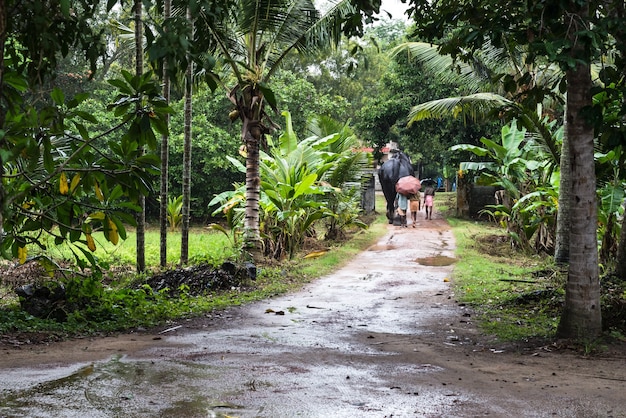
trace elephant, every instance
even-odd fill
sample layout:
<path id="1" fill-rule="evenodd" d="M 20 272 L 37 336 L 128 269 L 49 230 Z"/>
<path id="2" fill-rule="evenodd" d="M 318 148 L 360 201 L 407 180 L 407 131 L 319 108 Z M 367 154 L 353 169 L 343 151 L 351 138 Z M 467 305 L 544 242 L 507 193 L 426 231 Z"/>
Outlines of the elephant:
<path id="1" fill-rule="evenodd" d="M 395 186 L 399 178 L 406 176 L 414 176 L 414 170 L 409 157 L 401 151 L 394 149 L 390 150 L 390 157 L 380 168 L 378 173 L 379 179 L 386 202 L 386 213 L 389 223 L 392 224 L 394 217 L 394 203 L 396 195 L 396 191 Z"/>

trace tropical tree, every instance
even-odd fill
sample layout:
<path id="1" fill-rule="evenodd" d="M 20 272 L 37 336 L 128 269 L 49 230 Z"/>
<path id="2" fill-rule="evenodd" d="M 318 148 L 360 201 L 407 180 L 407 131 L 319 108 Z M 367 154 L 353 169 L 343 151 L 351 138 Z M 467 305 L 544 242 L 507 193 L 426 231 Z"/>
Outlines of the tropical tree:
<path id="1" fill-rule="evenodd" d="M 582 2 L 570 1 L 553 5 L 547 8 L 541 3 L 514 2 L 500 3 L 492 1 L 461 3 L 445 0 L 434 5 L 424 0 L 410 0 L 418 28 L 417 32 L 429 40 L 444 40 L 440 51 L 451 54 L 453 58 L 462 57 L 467 51 L 476 52 L 488 41 L 496 46 L 503 45 L 503 40 L 512 39 L 517 43 L 526 45 L 529 51 L 528 62 L 534 62 L 541 58 L 559 65 L 566 73 L 565 82 L 559 85 L 567 90 L 566 117 L 566 135 L 570 150 L 572 173 L 572 226 L 570 234 L 570 259 L 565 307 L 557 333 L 564 337 L 596 337 L 601 331 L 601 319 L 599 293 L 600 287 L 597 260 L 595 182 L 593 151 L 593 137 L 591 89 L 592 88 L 590 63 L 600 58 L 602 53 L 614 48 L 612 33 L 621 36 L 623 30 L 614 24 L 613 14 L 615 10 L 623 12 L 623 2 Z"/>
<path id="2" fill-rule="evenodd" d="M 193 83 L 193 62 L 188 59 L 184 82 L 184 135 L 183 158 L 182 189 L 182 221 L 181 244 L 181 256 L 180 261 L 181 265 L 187 264 L 188 260 L 189 246 L 190 213 L 191 199 L 191 186 L 192 128 L 193 110 L 192 105 Z M 186 17 L 193 33 L 193 27 L 194 27 L 190 9 L 186 9 Z"/>
<path id="3" fill-rule="evenodd" d="M 161 162 L 160 185 L 159 212 L 160 238 L 160 265 L 163 269 L 167 264 L 167 240 L 169 209 L 168 181 L 169 175 L 169 133 L 161 135 L 161 145 L 160 154 Z M 171 91 L 170 86 L 170 78 L 168 72 L 168 63 L 164 61 L 162 74 L 163 84 L 163 96 L 166 103 L 169 104 Z M 166 22 L 171 16 L 171 0 L 165 0 L 163 10 L 163 18 Z M 164 120 L 169 128 L 170 120 L 169 113 Z"/>
<path id="4" fill-rule="evenodd" d="M 276 108 L 275 95 L 268 83 L 288 55 L 295 51 L 306 53 L 338 42 L 344 29 L 360 29 L 348 19 L 359 15 L 359 9 L 349 1 L 331 2 L 331 6 L 325 13 L 320 13 L 311 0 L 243 0 L 233 3 L 234 8 L 220 21 L 205 19 L 202 13 L 197 22 L 197 30 L 211 39 L 214 53 L 228 66 L 235 81 L 234 86 L 228 87 L 227 81 L 217 80 L 227 92 L 233 106 L 232 118 L 242 120 L 241 137 L 245 147 L 246 163 L 246 190 L 245 241 L 249 250 L 254 256 L 260 253 L 259 214 L 259 197 L 261 180 L 259 176 L 259 151 L 264 144 L 265 138 L 276 126 L 269 116 L 265 105 Z M 367 5 L 361 9 L 378 11 L 379 6 Z"/>
<path id="5" fill-rule="evenodd" d="M 146 269 L 145 260 L 145 238 L 146 218 L 145 213 L 146 205 L 145 196 L 141 195 L 138 200 L 139 211 L 137 215 L 136 240 L 136 264 L 138 272 L 142 272 Z M 140 77 L 143 73 L 143 34 L 142 9 L 143 5 L 141 0 L 135 0 L 134 5 L 134 16 L 135 64 L 135 71 L 136 77 Z M 137 113 L 141 108 L 141 102 L 136 102 L 136 109 Z M 141 155 L 144 151 L 141 147 L 138 151 Z"/>
<path id="6" fill-rule="evenodd" d="M 114 243 L 125 236 L 124 224 L 135 222 L 129 211 L 137 210 L 139 197 L 149 192 L 150 176 L 156 172 L 158 158 L 138 152 L 144 146 L 155 147 L 154 130 L 163 131 L 162 117 L 169 111 L 160 99 L 158 85 L 151 80 L 151 74 L 136 76 L 124 71 L 121 78 L 109 82 L 120 91 L 110 107 L 118 121 L 101 132 L 95 132 L 88 127 L 99 124 L 96 117 L 80 107 L 88 98 L 87 93 L 68 98 L 60 89 L 41 91 L 42 82 L 54 83 L 53 73 L 59 58 L 75 46 L 93 60 L 92 70 L 96 70 L 95 62 L 103 46 L 88 23 L 96 12 L 99 2 L 81 1 L 74 4 L 77 9 L 69 10 L 69 2 L 51 0 L 44 9 L 41 2 L 9 2 L 0 9 L 0 22 L 6 30 L 1 31 L 0 92 L 3 102 L 0 113 L 0 119 L 3 135 L 0 141 L 0 213 L 3 231 L 0 241 L 1 255 L 18 257 L 23 263 L 27 258 L 29 248 L 46 249 L 46 237 L 51 236 L 56 244 L 71 242 L 79 268 L 89 263 L 98 271 L 98 263 L 91 253 L 95 248 L 94 234 L 101 231 L 107 239 Z M 43 99 L 39 104 L 32 98 Z"/>
<path id="7" fill-rule="evenodd" d="M 275 142 L 268 137 L 269 152 L 261 151 L 260 171 L 262 180 L 260 187 L 260 206 L 261 230 L 265 255 L 278 259 L 295 256 L 302 248 L 306 237 L 318 239 L 316 227 L 321 220 L 335 219 L 336 237 L 349 227 L 366 227 L 357 217 L 360 211 L 360 200 L 353 201 L 354 189 L 348 181 L 359 180 L 359 169 L 370 162 L 363 152 L 352 147 L 354 139 L 345 125 L 340 130 L 321 137 L 315 135 L 300 141 L 292 128 L 291 115 L 285 111 L 286 127 Z M 242 229 L 245 197 L 245 186 L 241 185 L 234 190 L 219 194 L 210 204 L 220 204 L 215 213 L 225 212 L 232 228 L 234 237 L 238 236 L 237 230 Z M 236 159 L 230 159 L 243 172 L 246 168 Z M 321 133 L 324 129 L 318 123 L 316 129 Z"/>

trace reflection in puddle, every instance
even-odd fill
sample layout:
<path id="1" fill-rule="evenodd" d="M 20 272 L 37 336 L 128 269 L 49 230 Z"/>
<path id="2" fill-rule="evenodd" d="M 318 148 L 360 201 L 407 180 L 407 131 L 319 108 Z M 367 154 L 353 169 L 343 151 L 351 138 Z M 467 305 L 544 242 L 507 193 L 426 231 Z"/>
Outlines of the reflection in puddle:
<path id="1" fill-rule="evenodd" d="M 457 260 L 456 258 L 440 255 L 428 257 L 421 258 L 417 258 L 415 261 L 419 264 L 426 266 L 447 266 L 455 263 Z"/>

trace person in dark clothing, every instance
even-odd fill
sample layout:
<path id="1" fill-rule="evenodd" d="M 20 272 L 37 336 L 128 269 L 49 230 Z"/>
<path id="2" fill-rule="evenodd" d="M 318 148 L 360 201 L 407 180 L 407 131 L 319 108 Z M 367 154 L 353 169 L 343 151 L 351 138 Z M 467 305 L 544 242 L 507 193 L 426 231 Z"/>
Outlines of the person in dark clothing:
<path id="1" fill-rule="evenodd" d="M 426 215 L 426 219 L 432 219 L 432 213 L 435 193 L 435 189 L 432 184 L 428 184 L 424 190 L 424 203 Z"/>

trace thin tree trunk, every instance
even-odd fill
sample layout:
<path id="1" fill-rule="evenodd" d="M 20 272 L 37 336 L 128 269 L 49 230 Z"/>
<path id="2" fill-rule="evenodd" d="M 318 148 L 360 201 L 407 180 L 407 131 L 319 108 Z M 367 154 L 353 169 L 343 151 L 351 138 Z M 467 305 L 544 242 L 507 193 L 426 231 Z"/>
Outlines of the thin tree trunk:
<path id="1" fill-rule="evenodd" d="M 145 196 L 140 195 L 138 204 L 140 208 L 140 212 L 137 214 L 136 243 L 136 267 L 138 272 L 144 272 L 146 267 L 145 262 Z M 135 10 L 135 42 L 136 64 L 136 73 L 139 77 L 143 72 L 143 53 L 142 30 L 142 4 L 141 0 L 135 0 L 134 8 Z M 140 110 L 141 106 L 141 102 L 137 101 L 137 110 Z M 138 153 L 144 153 L 141 148 Z"/>
<path id="2" fill-rule="evenodd" d="M 7 8 L 4 0 L 0 0 L 0 100 L 3 102 L 0 102 L 0 129 L 4 129 L 4 125 L 6 116 L 6 106 L 4 103 L 4 77 L 5 69 L 4 56 L 5 44 L 7 37 Z M 5 191 L 2 179 L 4 176 L 4 162 L 0 153 L 0 237 L 3 233 L 3 212 L 2 210 L 5 206 Z M 5 140 L 3 137 L 0 141 L 0 145 L 4 150 L 4 144 Z"/>
<path id="3" fill-rule="evenodd" d="M 588 53 L 584 53 L 584 45 L 576 44 L 575 32 L 585 28 L 574 29 L 570 39 L 575 43 L 572 49 L 572 58 L 576 59 L 577 65 L 567 71 L 567 102 L 566 106 L 567 134 L 570 145 L 570 153 L 572 173 L 572 217 L 570 241 L 570 260 L 564 308 L 557 331 L 558 337 L 578 339 L 594 338 L 600 335 L 602 330 L 599 275 L 598 266 L 596 179 L 594 162 L 593 129 L 581 111 L 592 104 L 591 90 L 592 85 Z M 587 22 L 588 4 L 579 7 L 572 5 L 573 12 L 572 28 L 580 22 Z"/>
<path id="4" fill-rule="evenodd" d="M 193 65 L 189 59 L 185 79 L 185 109 L 183 163 L 183 177 L 182 192 L 183 196 L 182 207 L 181 255 L 180 262 L 183 266 L 188 263 L 189 247 L 190 200 L 191 190 L 191 158 L 192 136 L 192 89 Z M 193 34 L 193 25 L 190 10 L 187 8 L 187 19 L 192 28 Z"/>
<path id="5" fill-rule="evenodd" d="M 161 147 L 160 154 L 161 158 L 160 195 L 160 266 L 164 268 L 167 264 L 167 242 L 168 224 L 167 220 L 168 198 L 169 157 L 169 142 L 168 133 L 161 136 Z M 170 97 L 170 80 L 168 74 L 168 67 L 167 60 L 163 61 L 163 95 L 167 104 L 169 105 Z M 171 17 L 171 0 L 165 0 L 164 5 L 164 22 Z M 169 112 L 166 116 L 166 122 L 169 127 L 170 121 Z"/>
<path id="6" fill-rule="evenodd" d="M 555 249 L 554 259 L 557 264 L 567 264 L 569 261 L 571 220 L 572 182 L 570 154 L 568 135 L 567 129 L 565 129 L 561 151 L 560 164 L 560 177 L 557 222 L 556 226 Z M 567 128 L 567 122 L 565 119 L 565 128 Z"/>

